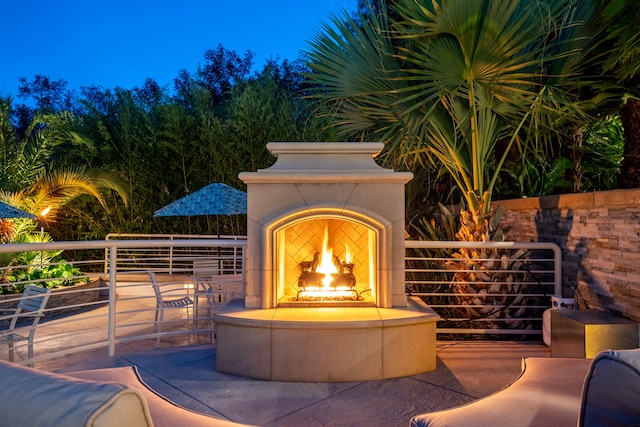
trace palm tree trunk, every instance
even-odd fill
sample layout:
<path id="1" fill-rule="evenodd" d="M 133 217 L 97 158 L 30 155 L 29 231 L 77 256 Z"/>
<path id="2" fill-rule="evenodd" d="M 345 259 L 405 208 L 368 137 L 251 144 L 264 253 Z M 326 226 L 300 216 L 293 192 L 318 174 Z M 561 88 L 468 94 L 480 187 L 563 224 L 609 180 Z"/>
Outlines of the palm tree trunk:
<path id="1" fill-rule="evenodd" d="M 618 188 L 636 188 L 640 187 L 640 101 L 630 99 L 625 103 L 620 111 L 620 116 L 624 131 L 624 144 L 623 159 Z"/>
<path id="2" fill-rule="evenodd" d="M 573 182 L 573 191 L 577 193 L 582 192 L 582 178 L 583 174 L 582 163 L 582 153 L 580 149 L 583 145 L 583 127 L 576 125 L 572 130 L 573 147 L 572 152 L 572 161 L 573 167 L 571 173 L 571 178 Z"/>

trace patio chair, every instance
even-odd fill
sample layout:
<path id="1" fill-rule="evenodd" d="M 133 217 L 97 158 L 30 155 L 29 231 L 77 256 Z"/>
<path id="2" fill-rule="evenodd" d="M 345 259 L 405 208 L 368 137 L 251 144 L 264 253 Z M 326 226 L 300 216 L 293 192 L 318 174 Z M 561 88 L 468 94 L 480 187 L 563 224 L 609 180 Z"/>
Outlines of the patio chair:
<path id="1" fill-rule="evenodd" d="M 214 295 L 218 295 L 218 302 L 227 302 L 232 299 L 237 298 L 244 298 L 243 289 L 243 282 L 244 278 L 242 274 L 223 274 L 223 275 L 212 276 L 212 288 Z"/>
<path id="2" fill-rule="evenodd" d="M 164 291 L 161 290 L 156 276 L 154 272 L 149 272 L 149 274 L 156 298 L 155 320 L 156 334 L 160 333 L 162 329 L 162 325 L 164 318 L 164 309 L 179 308 L 179 309 L 186 308 L 188 316 L 188 308 L 193 305 L 193 300 L 188 295 L 178 298 L 166 299 L 165 296 L 170 293 L 176 291 L 176 289 L 172 290 Z M 157 345 L 159 345 L 160 337 L 158 334 L 157 339 Z"/>
<path id="3" fill-rule="evenodd" d="M 215 326 L 213 320 L 213 316 L 219 309 L 227 304 L 232 298 L 243 297 L 243 274 L 214 274 L 205 279 L 194 276 L 195 316 L 198 320 L 202 320 L 198 311 L 204 310 L 205 315 L 204 320 L 212 331 L 211 336 L 211 342 L 215 342 Z M 199 299 L 206 299 L 206 304 L 202 305 Z"/>
<path id="4" fill-rule="evenodd" d="M 27 285 L 19 301 L 15 312 L 10 316 L 3 318 L 6 320 L 11 319 L 8 330 L 3 332 L 0 336 L 0 343 L 4 344 L 8 344 L 9 358 L 9 362 L 14 362 L 14 343 L 27 341 L 28 351 L 28 360 L 33 359 L 33 342 L 37 326 L 40 320 L 44 315 L 44 310 L 51 293 L 51 289 L 33 285 Z M 31 319 L 28 334 L 15 332 L 18 320 Z M 30 362 L 28 366 L 32 367 L 34 365 Z"/>

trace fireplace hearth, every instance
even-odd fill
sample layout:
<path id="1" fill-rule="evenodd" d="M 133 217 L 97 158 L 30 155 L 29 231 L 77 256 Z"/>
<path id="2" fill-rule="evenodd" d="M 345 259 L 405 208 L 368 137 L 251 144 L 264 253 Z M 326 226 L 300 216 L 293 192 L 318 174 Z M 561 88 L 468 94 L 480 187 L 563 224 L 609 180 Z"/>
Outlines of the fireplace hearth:
<path id="1" fill-rule="evenodd" d="M 435 326 L 438 316 L 417 298 L 407 298 L 404 282 L 404 186 L 413 174 L 385 169 L 375 164 L 374 157 L 384 146 L 380 143 L 270 143 L 266 146 L 277 159 L 270 168 L 239 174 L 247 186 L 247 281 L 245 298 L 226 307 L 214 316 L 217 332 L 217 371 L 256 378 L 287 381 L 349 381 L 400 377 L 435 369 Z"/>

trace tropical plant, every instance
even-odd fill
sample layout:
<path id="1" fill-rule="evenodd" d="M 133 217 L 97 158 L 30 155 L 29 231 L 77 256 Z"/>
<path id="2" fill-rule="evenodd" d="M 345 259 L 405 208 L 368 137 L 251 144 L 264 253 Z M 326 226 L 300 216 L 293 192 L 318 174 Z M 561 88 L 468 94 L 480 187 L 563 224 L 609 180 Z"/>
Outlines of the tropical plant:
<path id="1" fill-rule="evenodd" d="M 27 130 L 23 138 L 18 138 L 10 122 L 11 104 L 10 99 L 1 99 L 0 104 L 0 145 L 2 154 L 0 158 L 0 200 L 38 215 L 45 209 L 49 209 L 49 219 L 54 218 L 59 208 L 71 200 L 81 195 L 90 195 L 107 209 L 103 190 L 115 190 L 123 200 L 127 200 L 126 194 L 118 182 L 111 177 L 98 171 L 88 171 L 81 167 L 63 168 L 61 159 L 69 146 L 81 144 L 91 144 L 88 140 L 73 130 L 74 117 L 68 113 L 37 115 Z"/>
<path id="2" fill-rule="evenodd" d="M 584 130 L 584 144 L 580 149 L 583 155 L 582 167 L 583 173 L 584 191 L 598 191 L 615 189 L 619 180 L 625 147 L 625 132 L 619 115 L 615 114 L 606 116 L 589 124 Z"/>
<path id="3" fill-rule="evenodd" d="M 387 144 L 388 161 L 412 159 L 414 165 L 426 162 L 447 171 L 460 191 L 466 206 L 460 213 L 461 222 L 456 238 L 463 241 L 487 241 L 499 238 L 499 215 L 491 212 L 491 196 L 507 158 L 514 151 L 522 155 L 531 147 L 553 140 L 563 129 L 584 117 L 576 102 L 582 56 L 586 53 L 588 28 L 586 24 L 598 6 L 559 0 L 549 2 L 520 0 L 490 1 L 449 0 L 443 1 L 397 0 L 390 8 L 395 19 L 388 19 L 384 8 L 358 19 L 334 17 L 313 39 L 309 53 L 310 79 L 319 85 L 315 96 L 331 104 L 338 124 L 343 130 L 376 136 Z M 505 259 L 505 254 L 477 249 L 458 251 L 453 291 L 466 294 L 494 292 L 493 281 L 502 280 L 500 274 L 480 274 L 475 270 L 484 270 Z M 510 289 L 520 298 L 520 288 Z M 505 305 L 497 297 L 494 305 Z"/>
<path id="4" fill-rule="evenodd" d="M 9 275 L 4 278 L 8 281 L 2 288 L 3 294 L 12 293 L 18 293 L 23 292 L 25 287 L 30 283 L 37 282 L 40 286 L 52 288 L 70 286 L 88 281 L 85 275 L 84 277 L 80 270 L 72 264 L 61 258 L 53 264 L 38 264 L 37 256 L 33 257 L 33 253 L 29 252 L 24 255 L 25 262 L 34 261 L 30 264 L 24 264 L 28 267 L 14 269 Z"/>
<path id="5" fill-rule="evenodd" d="M 640 60 L 640 3 L 634 0 L 609 0 L 601 13 L 599 25 L 607 31 L 599 47 L 600 54 L 595 56 L 595 61 L 601 68 L 604 79 L 595 86 L 596 109 L 619 113 L 624 132 L 623 160 L 621 166 L 619 185 L 622 188 L 636 188 L 640 186 Z"/>
<path id="6" fill-rule="evenodd" d="M 524 153 L 525 145 L 555 135 L 560 120 L 570 122 L 582 117 L 573 92 L 578 86 L 580 58 L 585 52 L 585 28 L 580 25 L 594 9 L 586 5 L 576 9 L 571 1 L 537 2 L 519 0 L 472 2 L 462 0 L 425 2 L 417 0 L 400 0 L 391 8 L 399 18 L 391 23 L 384 12 L 361 19 L 362 24 L 347 16 L 333 19 L 332 25 L 327 24 L 311 43 L 309 54 L 310 79 L 318 84 L 317 97 L 332 103 L 338 123 L 345 131 L 366 132 L 378 136 L 390 146 L 387 152 L 395 152 L 443 167 L 451 174 L 471 210 L 476 210 L 481 200 L 485 215 L 490 208 L 491 194 L 508 153 L 514 148 Z M 496 143 L 507 140 L 506 144 L 498 152 Z"/>
<path id="7" fill-rule="evenodd" d="M 0 200 L 36 214 L 47 211 L 49 221 L 55 221 L 55 216 L 62 206 L 82 195 L 90 195 L 106 209 L 107 205 L 104 190 L 114 190 L 126 202 L 127 198 L 119 183 L 111 177 L 98 171 L 88 171 L 80 167 L 62 167 L 64 156 L 70 146 L 88 145 L 89 141 L 73 130 L 74 118 L 69 112 L 36 116 L 21 138 L 11 124 L 11 100 L 2 99 L 0 105 Z M 76 275 L 77 271 L 68 266 L 57 251 L 34 251 L 0 257 L 2 271 L 0 280 L 17 283 L 3 286 L 2 291 L 20 292 L 29 281 L 41 281 L 45 279 L 56 278 L 43 283 L 48 286 L 64 285 L 77 281 L 67 276 Z M 42 229 L 37 230 L 38 223 L 30 219 L 2 219 L 0 225 L 3 243 L 34 243 L 51 241 L 51 236 Z"/>
<path id="8" fill-rule="evenodd" d="M 542 164 L 517 161 L 505 162 L 503 172 L 509 175 L 512 179 L 498 182 L 496 188 L 498 193 L 504 198 L 537 197 L 566 192 L 572 187 L 573 183 L 566 178 L 567 174 L 574 166 L 572 161 L 568 157 L 561 156 L 549 160 Z"/>

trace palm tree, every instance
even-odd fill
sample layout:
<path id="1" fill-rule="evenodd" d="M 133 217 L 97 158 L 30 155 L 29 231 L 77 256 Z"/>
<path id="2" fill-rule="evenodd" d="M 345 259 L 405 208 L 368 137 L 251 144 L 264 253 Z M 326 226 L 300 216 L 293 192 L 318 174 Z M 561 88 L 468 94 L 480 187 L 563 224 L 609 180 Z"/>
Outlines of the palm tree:
<path id="1" fill-rule="evenodd" d="M 580 121 L 583 115 L 577 104 L 576 89 L 580 86 L 579 76 L 588 41 L 588 24 L 599 6 L 599 2 L 578 3 L 574 1 L 498 0 L 475 1 L 463 0 L 398 0 L 391 8 L 394 20 L 389 19 L 384 10 L 354 19 L 334 17 L 313 39 L 308 55 L 312 72 L 309 76 L 317 85 L 316 97 L 331 104 L 338 125 L 346 132 L 358 132 L 385 142 L 388 162 L 400 158 L 414 163 L 427 162 L 448 172 L 459 189 L 468 209 L 461 212 L 461 223 L 456 238 L 465 241 L 483 241 L 503 238 L 497 225 L 500 211 L 492 218 L 491 195 L 508 154 L 513 150 L 524 155 L 528 147 L 553 138 L 562 125 Z M 468 303 L 470 294 L 493 292 L 492 282 L 498 275 L 480 275 L 473 271 L 503 265 L 505 271 L 515 268 L 499 252 L 472 249 L 453 254 L 458 260 L 450 267 L 470 272 L 455 273 L 453 287 L 462 305 Z M 508 300 L 495 300 L 496 306 L 507 306 L 522 298 L 520 286 L 509 286 L 515 296 Z M 514 313 L 491 311 L 493 316 L 510 316 Z M 468 309 L 466 316 L 487 316 Z"/>
<path id="2" fill-rule="evenodd" d="M 614 101 L 613 109 L 619 111 L 620 116 L 624 130 L 624 150 L 619 185 L 623 188 L 635 188 L 640 187 L 640 39 L 640 4 L 634 0 L 610 0 L 602 12 L 602 27 L 606 29 L 603 46 L 604 52 L 602 66 L 605 77 L 610 77 L 614 84 L 608 82 L 601 86 L 604 92 L 609 92 L 609 102 Z"/>
<path id="3" fill-rule="evenodd" d="M 575 106 L 580 61 L 587 41 L 582 22 L 586 22 L 595 7 L 562 0 L 547 2 L 518 0 L 496 1 L 476 1 L 458 0 L 440 1 L 400 0 L 392 7 L 398 20 L 390 23 L 384 12 L 355 20 L 345 15 L 342 19 L 336 17 L 315 36 L 309 52 L 310 79 L 318 84 L 317 97 L 332 103 L 339 126 L 346 132 L 365 132 L 386 142 L 389 154 L 395 152 L 443 167 L 451 174 L 470 208 L 488 214 L 491 195 L 506 155 L 515 145 L 530 143 L 550 134 L 560 118 L 567 122 L 580 118 L 581 112 Z M 507 140 L 502 153 L 496 150 L 496 142 Z"/>
<path id="4" fill-rule="evenodd" d="M 18 137 L 10 121 L 11 113 L 11 99 L 0 99 L 0 200 L 38 215 L 45 209 L 49 209 L 48 218 L 54 219 L 57 211 L 66 203 L 81 195 L 88 195 L 95 198 L 106 210 L 107 206 L 104 194 L 105 190 L 114 190 L 126 203 L 127 196 L 120 183 L 108 175 L 97 171 L 88 171 L 81 167 L 62 167 L 62 158 L 70 145 L 91 143 L 72 129 L 73 115 L 66 113 L 36 116 L 22 138 Z"/>

